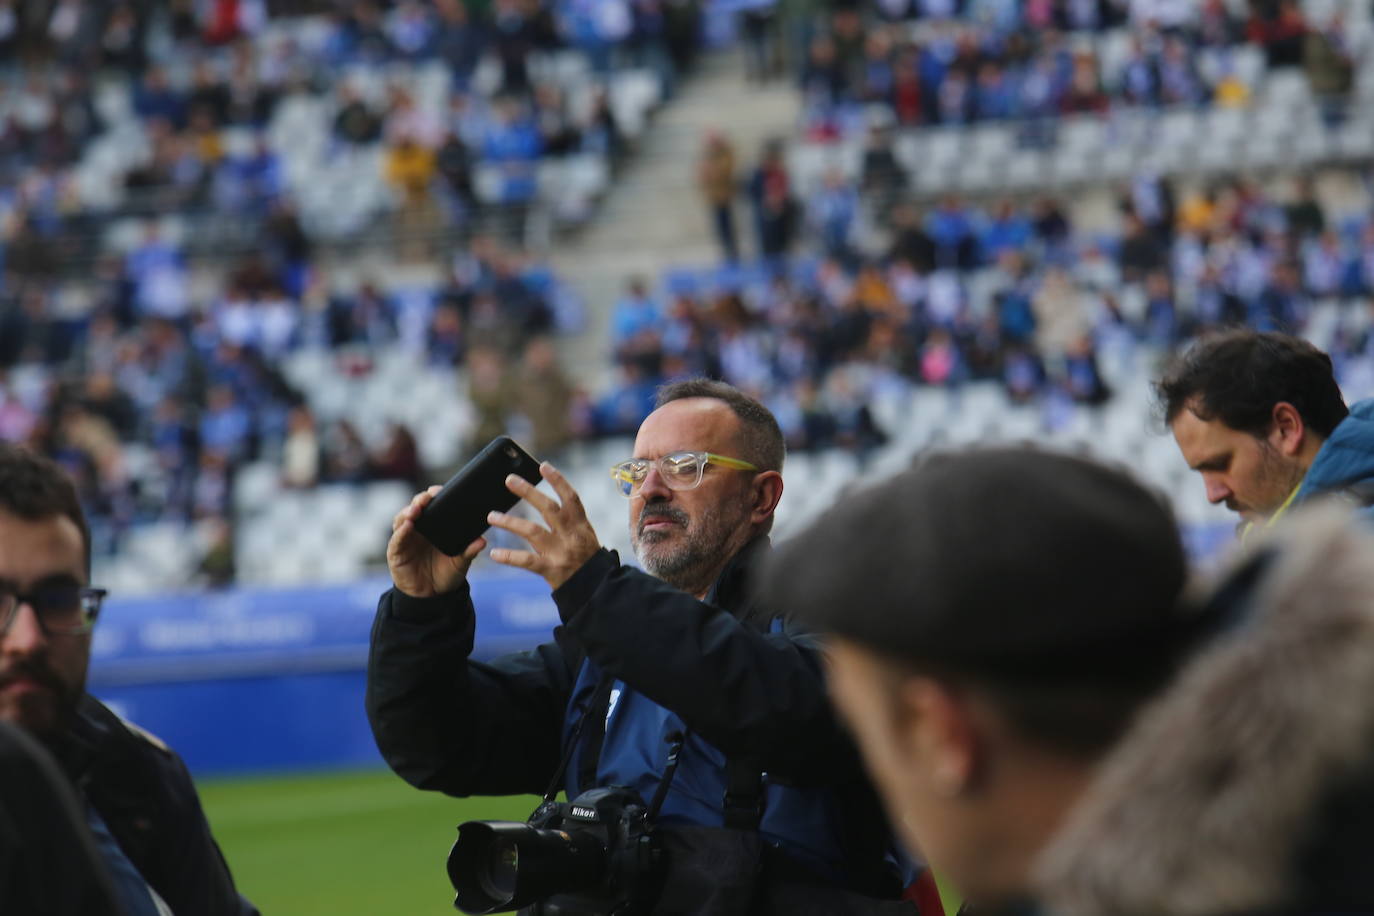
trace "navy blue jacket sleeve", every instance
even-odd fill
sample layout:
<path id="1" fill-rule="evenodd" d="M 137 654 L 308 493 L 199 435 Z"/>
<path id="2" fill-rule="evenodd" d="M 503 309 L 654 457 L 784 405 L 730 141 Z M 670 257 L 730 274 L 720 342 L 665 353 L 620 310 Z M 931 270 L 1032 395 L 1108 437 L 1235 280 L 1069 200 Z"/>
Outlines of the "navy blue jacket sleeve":
<path id="1" fill-rule="evenodd" d="M 701 601 L 637 569 L 620 565 L 615 554 L 603 549 L 553 594 L 566 629 L 596 665 L 681 717 L 693 731 L 729 755 L 756 759 L 773 776 L 804 782 L 854 778 L 859 764 L 852 743 L 839 725 L 828 700 L 817 644 L 810 636 L 798 632 L 762 633 L 724 610 Z"/>
<path id="2" fill-rule="evenodd" d="M 554 641 L 529 651 L 502 656 L 485 663 L 470 660 L 474 640 L 475 614 L 467 587 L 459 591 L 429 599 L 415 599 L 393 589 L 382 596 L 372 632 L 365 704 L 376 743 L 391 768 L 412 785 L 457 796 L 541 793 L 548 785 L 560 757 L 561 726 L 578 658 L 572 661 L 557 630 Z"/>

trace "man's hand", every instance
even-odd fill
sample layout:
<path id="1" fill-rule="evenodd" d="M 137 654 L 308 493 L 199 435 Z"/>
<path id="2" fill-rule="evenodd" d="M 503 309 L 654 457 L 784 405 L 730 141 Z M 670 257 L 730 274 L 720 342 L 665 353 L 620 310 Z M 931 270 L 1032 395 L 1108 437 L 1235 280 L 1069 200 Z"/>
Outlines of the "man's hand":
<path id="1" fill-rule="evenodd" d="M 503 564 L 531 570 L 544 578 L 555 591 L 600 549 L 600 542 L 587 518 L 579 496 L 559 471 L 547 462 L 540 465 L 541 476 L 549 482 L 562 504 L 537 491 L 534 485 L 513 474 L 506 479 L 507 487 L 537 510 L 547 525 L 547 529 L 528 520 L 497 512 L 489 513 L 488 520 L 491 524 L 520 536 L 530 544 L 532 552 L 497 548 L 491 551 L 492 559 Z"/>
<path id="2" fill-rule="evenodd" d="M 486 545 L 482 537 L 471 543 L 459 557 L 448 557 L 436 548 L 415 529 L 414 521 L 442 487 L 435 485 L 415 496 L 393 519 L 393 533 L 387 547 L 387 561 L 394 585 L 401 592 L 412 597 L 425 598 L 453 591 L 463 580 L 473 560 Z"/>

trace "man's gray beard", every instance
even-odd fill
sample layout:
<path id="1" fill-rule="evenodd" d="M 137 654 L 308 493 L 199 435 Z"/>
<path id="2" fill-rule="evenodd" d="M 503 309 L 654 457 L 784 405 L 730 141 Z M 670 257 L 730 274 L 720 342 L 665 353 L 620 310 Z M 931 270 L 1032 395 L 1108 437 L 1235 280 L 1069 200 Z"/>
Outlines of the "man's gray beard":
<path id="1" fill-rule="evenodd" d="M 683 539 L 671 552 L 651 552 L 645 549 L 672 537 L 670 532 L 647 531 L 640 530 L 633 533 L 632 544 L 636 555 L 647 572 L 674 587 L 694 595 L 703 592 L 711 586 L 711 580 L 726 559 L 721 553 L 728 549 L 730 531 L 723 513 L 713 508 L 702 511 L 699 518 L 682 529 Z M 679 517 L 680 510 L 665 508 L 660 512 Z M 641 514 L 641 529 L 644 516 L 649 513 L 647 507 Z"/>

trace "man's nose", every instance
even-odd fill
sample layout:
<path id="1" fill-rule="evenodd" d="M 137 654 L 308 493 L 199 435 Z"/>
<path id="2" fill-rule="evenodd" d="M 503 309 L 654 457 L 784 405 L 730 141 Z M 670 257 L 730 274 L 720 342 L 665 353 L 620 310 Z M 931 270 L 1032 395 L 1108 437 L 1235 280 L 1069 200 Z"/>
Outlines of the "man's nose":
<path id="1" fill-rule="evenodd" d="M 672 491 L 666 484 L 656 466 L 651 466 L 640 486 L 638 495 L 647 502 L 657 501 L 671 498 Z"/>
<path id="2" fill-rule="evenodd" d="M 48 638 L 39 621 L 37 614 L 27 602 L 20 602 L 13 611 L 7 629 L 0 636 L 0 653 L 7 655 L 30 655 L 46 647 Z"/>
<path id="3" fill-rule="evenodd" d="M 1222 481 L 1215 479 L 1204 478 L 1207 500 L 1213 504 L 1219 504 L 1232 496 L 1231 490 Z"/>

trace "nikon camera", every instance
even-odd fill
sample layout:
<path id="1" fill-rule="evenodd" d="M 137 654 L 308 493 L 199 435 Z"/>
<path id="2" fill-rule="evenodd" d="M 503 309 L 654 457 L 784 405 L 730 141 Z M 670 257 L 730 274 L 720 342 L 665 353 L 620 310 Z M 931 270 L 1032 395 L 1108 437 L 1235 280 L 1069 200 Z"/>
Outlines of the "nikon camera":
<path id="1" fill-rule="evenodd" d="M 526 822 L 468 821 L 458 827 L 459 835 L 448 857 L 447 870 L 456 892 L 455 907 L 466 914 L 483 914 L 516 909 L 541 916 L 634 916 L 648 912 L 662 874 L 663 852 L 641 797 L 625 786 L 591 789 L 569 802 L 545 801 Z"/>

